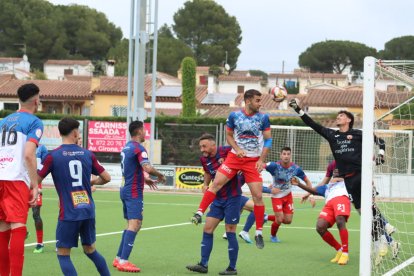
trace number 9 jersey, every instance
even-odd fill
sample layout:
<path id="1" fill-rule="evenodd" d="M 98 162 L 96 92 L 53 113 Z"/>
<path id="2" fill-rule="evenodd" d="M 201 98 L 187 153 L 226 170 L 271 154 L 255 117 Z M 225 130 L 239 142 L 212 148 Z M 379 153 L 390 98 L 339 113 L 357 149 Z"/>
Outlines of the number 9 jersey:
<path id="1" fill-rule="evenodd" d="M 38 145 L 43 132 L 43 124 L 39 118 L 29 113 L 23 111 L 19 111 L 6 117 L 0 121 L 0 180 L 14 181 L 19 180 L 24 181 L 29 188 L 30 186 L 30 182 L 28 174 L 24 164 L 24 151 L 26 142 L 30 141 Z"/>
<path id="2" fill-rule="evenodd" d="M 43 163 L 43 168 L 37 173 L 44 178 L 51 172 L 57 193 L 59 197 L 59 220 L 70 221 L 76 221 L 95 218 L 95 209 L 94 202 L 91 195 L 91 187 L 90 182 L 91 178 L 91 174 L 100 175 L 105 169 L 99 163 L 93 153 L 75 144 L 64 144 L 49 153 L 46 157 Z"/>

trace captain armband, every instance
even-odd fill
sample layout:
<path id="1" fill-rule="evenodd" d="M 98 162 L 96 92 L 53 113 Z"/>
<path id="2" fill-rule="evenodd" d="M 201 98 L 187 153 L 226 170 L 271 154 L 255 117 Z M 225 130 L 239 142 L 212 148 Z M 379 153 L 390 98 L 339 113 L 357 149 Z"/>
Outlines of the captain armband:
<path id="1" fill-rule="evenodd" d="M 272 148 L 272 138 L 267 138 L 269 139 L 265 139 L 264 142 L 264 147 L 269 148 L 269 149 Z"/>

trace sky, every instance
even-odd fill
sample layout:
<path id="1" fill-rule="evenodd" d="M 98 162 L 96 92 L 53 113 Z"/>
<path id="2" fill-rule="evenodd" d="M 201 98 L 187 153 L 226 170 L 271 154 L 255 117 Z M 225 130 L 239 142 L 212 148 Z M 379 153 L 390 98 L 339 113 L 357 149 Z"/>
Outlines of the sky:
<path id="1" fill-rule="evenodd" d="M 242 42 L 239 46 L 241 52 L 237 65 L 237 70 L 246 70 L 253 69 L 268 72 L 291 72 L 298 67 L 298 56 L 314 43 L 327 40 L 348 40 L 361 43 L 382 51 L 386 42 L 394 38 L 407 35 L 414 35 L 414 1 L 406 0 L 346 0 L 285 0 L 216 0 L 226 11 L 230 16 L 235 16 L 242 30 Z M 130 13 L 131 0 L 48 0 L 50 3 L 63 5 L 74 4 L 85 5 L 105 14 L 110 21 L 122 29 L 124 37 L 129 37 Z M 159 26 L 164 24 L 173 25 L 173 14 L 185 5 L 186 0 L 159 0 L 158 21 Z"/>

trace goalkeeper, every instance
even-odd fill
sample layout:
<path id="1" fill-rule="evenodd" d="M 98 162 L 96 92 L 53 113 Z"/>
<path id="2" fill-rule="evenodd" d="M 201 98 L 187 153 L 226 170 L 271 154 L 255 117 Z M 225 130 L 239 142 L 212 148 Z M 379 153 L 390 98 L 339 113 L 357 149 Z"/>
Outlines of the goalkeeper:
<path id="1" fill-rule="evenodd" d="M 335 130 L 321 126 L 312 120 L 299 106 L 295 98 L 289 102 L 289 106 L 299 115 L 303 122 L 314 130 L 328 141 L 339 171 L 339 176 L 344 178 L 346 188 L 350 197 L 351 201 L 360 215 L 361 201 L 361 174 L 362 152 L 362 131 L 357 129 L 353 129 L 354 117 L 352 113 L 344 110 L 339 111 L 336 118 L 336 124 L 339 130 Z M 381 221 L 385 221 L 378 209 L 373 206 L 373 216 L 374 220 L 372 236 L 376 242 L 384 232 L 384 228 L 379 226 Z M 375 143 L 379 146 L 379 151 L 375 162 L 379 165 L 384 163 L 385 145 L 383 140 L 374 136 Z"/>

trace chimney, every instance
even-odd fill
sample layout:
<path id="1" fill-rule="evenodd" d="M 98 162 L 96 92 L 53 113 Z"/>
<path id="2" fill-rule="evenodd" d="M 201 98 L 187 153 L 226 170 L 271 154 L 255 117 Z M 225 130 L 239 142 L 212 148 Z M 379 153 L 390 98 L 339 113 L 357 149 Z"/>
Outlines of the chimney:
<path id="1" fill-rule="evenodd" d="M 208 86 L 207 88 L 208 94 L 212 94 L 216 92 L 215 76 L 211 75 L 208 75 Z"/>
<path id="2" fill-rule="evenodd" d="M 114 75 L 115 67 L 114 69 L 115 60 L 107 60 L 106 71 L 106 75 L 109 77 L 113 77 Z"/>

